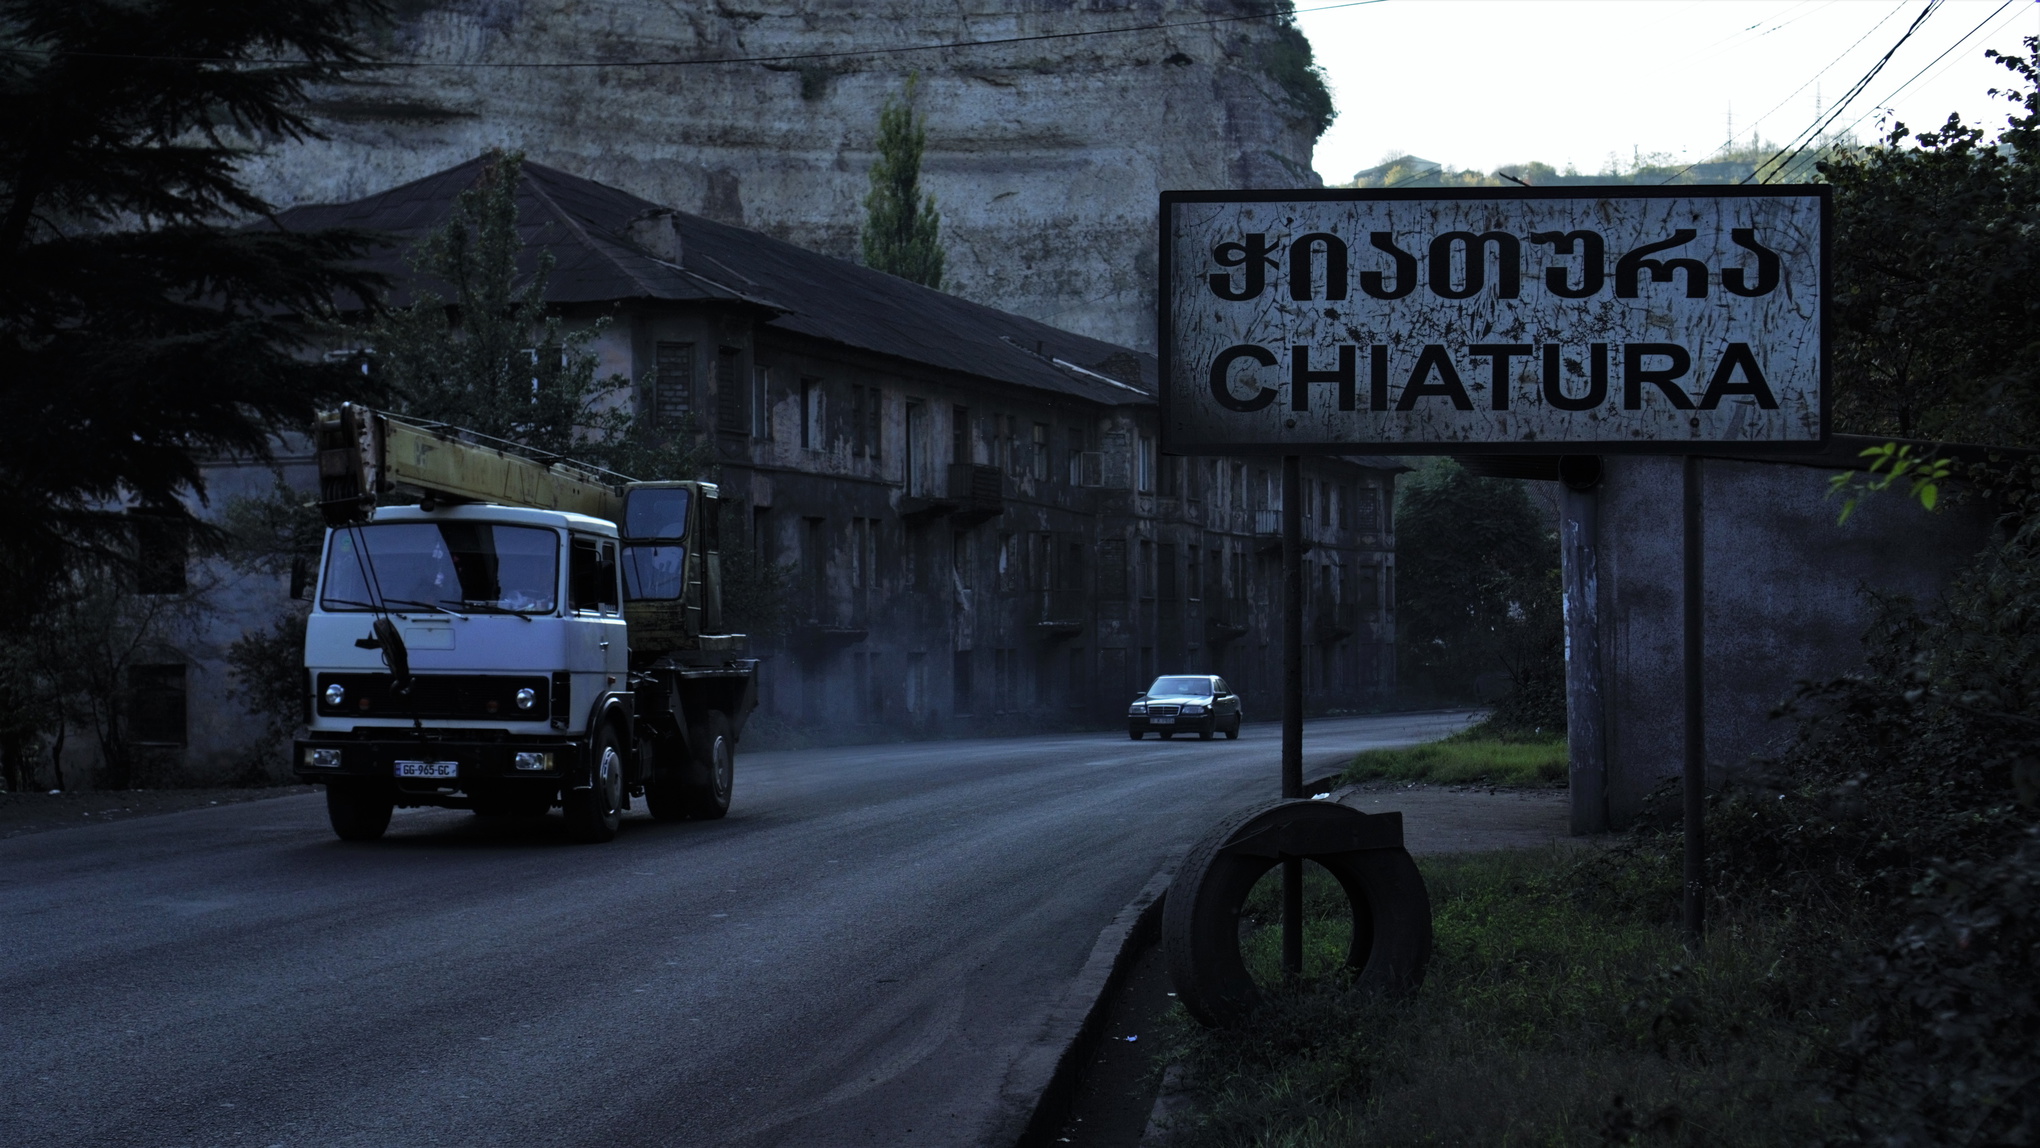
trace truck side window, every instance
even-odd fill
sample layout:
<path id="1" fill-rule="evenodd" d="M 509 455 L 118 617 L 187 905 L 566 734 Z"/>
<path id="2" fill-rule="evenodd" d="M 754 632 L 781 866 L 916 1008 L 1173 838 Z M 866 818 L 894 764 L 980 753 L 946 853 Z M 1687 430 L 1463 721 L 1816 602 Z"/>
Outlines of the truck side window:
<path id="1" fill-rule="evenodd" d="M 600 549 L 596 539 L 575 536 L 571 543 L 569 571 L 569 587 L 570 609 L 577 611 L 594 610 L 599 608 L 605 597 Z M 612 588 L 606 594 L 613 599 L 614 593 Z"/>
<path id="2" fill-rule="evenodd" d="M 597 576 L 599 580 L 598 591 L 598 603 L 603 612 L 612 614 L 618 611 L 620 602 L 616 543 L 608 541 L 600 542 Z"/>

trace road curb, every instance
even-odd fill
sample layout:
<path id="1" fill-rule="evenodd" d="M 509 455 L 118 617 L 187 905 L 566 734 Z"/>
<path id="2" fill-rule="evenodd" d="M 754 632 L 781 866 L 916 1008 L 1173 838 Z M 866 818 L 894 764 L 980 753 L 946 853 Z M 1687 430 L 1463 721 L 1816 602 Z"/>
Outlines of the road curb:
<path id="1" fill-rule="evenodd" d="M 1051 1142 L 1073 1098 L 1082 1066 L 1097 1044 L 1108 998 L 1132 966 L 1134 957 L 1158 936 L 1165 893 L 1174 873 L 1174 864 L 1157 873 L 1100 933 L 1094 948 L 1063 1002 L 1051 1012 L 1045 1035 L 1023 1052 L 1009 1075 L 1005 1092 L 1016 1123 L 995 1141 L 1019 1148 L 1031 1148 Z"/>
<path id="2" fill-rule="evenodd" d="M 1036 1148 L 1050 1143 L 1069 1109 L 1084 1064 L 1097 1045 L 1106 1002 L 1144 948 L 1158 939 L 1166 892 L 1175 872 L 1175 863 L 1158 872 L 1101 932 L 1090 955 L 1063 1002 L 1050 1015 L 1046 1034 L 1024 1051 L 1009 1074 L 1005 1092 L 1010 1108 L 1026 1112 L 1014 1118 L 1020 1126 L 1001 1135 L 996 1142 L 1020 1148 Z M 1332 774 L 1304 784 L 1307 795 L 1330 793 L 1341 775 Z"/>

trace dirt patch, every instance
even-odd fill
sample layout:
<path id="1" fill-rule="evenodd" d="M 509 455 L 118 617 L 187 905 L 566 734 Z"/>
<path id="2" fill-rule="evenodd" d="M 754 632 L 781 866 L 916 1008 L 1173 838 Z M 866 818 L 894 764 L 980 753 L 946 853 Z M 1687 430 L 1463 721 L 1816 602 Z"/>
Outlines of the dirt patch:
<path id="1" fill-rule="evenodd" d="M 86 790 L 55 792 L 0 793 L 0 839 L 42 831 L 71 828 L 206 807 L 319 792 L 314 786 L 297 785 L 255 788 L 141 789 L 110 791 Z"/>
<path id="2" fill-rule="evenodd" d="M 1532 848 L 1555 843 L 1580 843 L 1570 835 L 1569 793 L 1565 788 L 1470 785 L 1437 786 L 1406 782 L 1374 781 L 1336 790 L 1330 798 L 1369 813 L 1399 811 L 1403 813 L 1406 847 L 1415 855 L 1470 853 L 1513 848 Z"/>

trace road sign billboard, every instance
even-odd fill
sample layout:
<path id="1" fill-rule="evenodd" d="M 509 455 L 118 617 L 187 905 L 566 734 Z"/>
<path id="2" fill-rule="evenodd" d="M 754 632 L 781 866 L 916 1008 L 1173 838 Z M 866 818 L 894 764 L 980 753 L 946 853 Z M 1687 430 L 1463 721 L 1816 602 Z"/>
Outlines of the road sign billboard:
<path id="1" fill-rule="evenodd" d="M 1825 279 L 1829 190 L 1820 186 L 1164 192 L 1158 315 L 1163 443 L 1172 453 L 1688 451 L 1713 447 L 1803 449 L 1826 436 Z"/>

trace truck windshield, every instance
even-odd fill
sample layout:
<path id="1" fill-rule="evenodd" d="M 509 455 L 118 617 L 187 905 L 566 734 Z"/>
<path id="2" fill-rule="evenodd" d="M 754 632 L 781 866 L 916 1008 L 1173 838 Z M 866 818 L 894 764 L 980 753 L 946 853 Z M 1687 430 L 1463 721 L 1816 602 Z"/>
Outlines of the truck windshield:
<path id="1" fill-rule="evenodd" d="M 321 609 L 332 611 L 361 611 L 377 600 L 458 609 L 463 606 L 528 613 L 551 613 L 556 605 L 559 540 L 556 532 L 542 528 L 472 522 L 374 524 L 334 532 L 322 585 Z"/>

